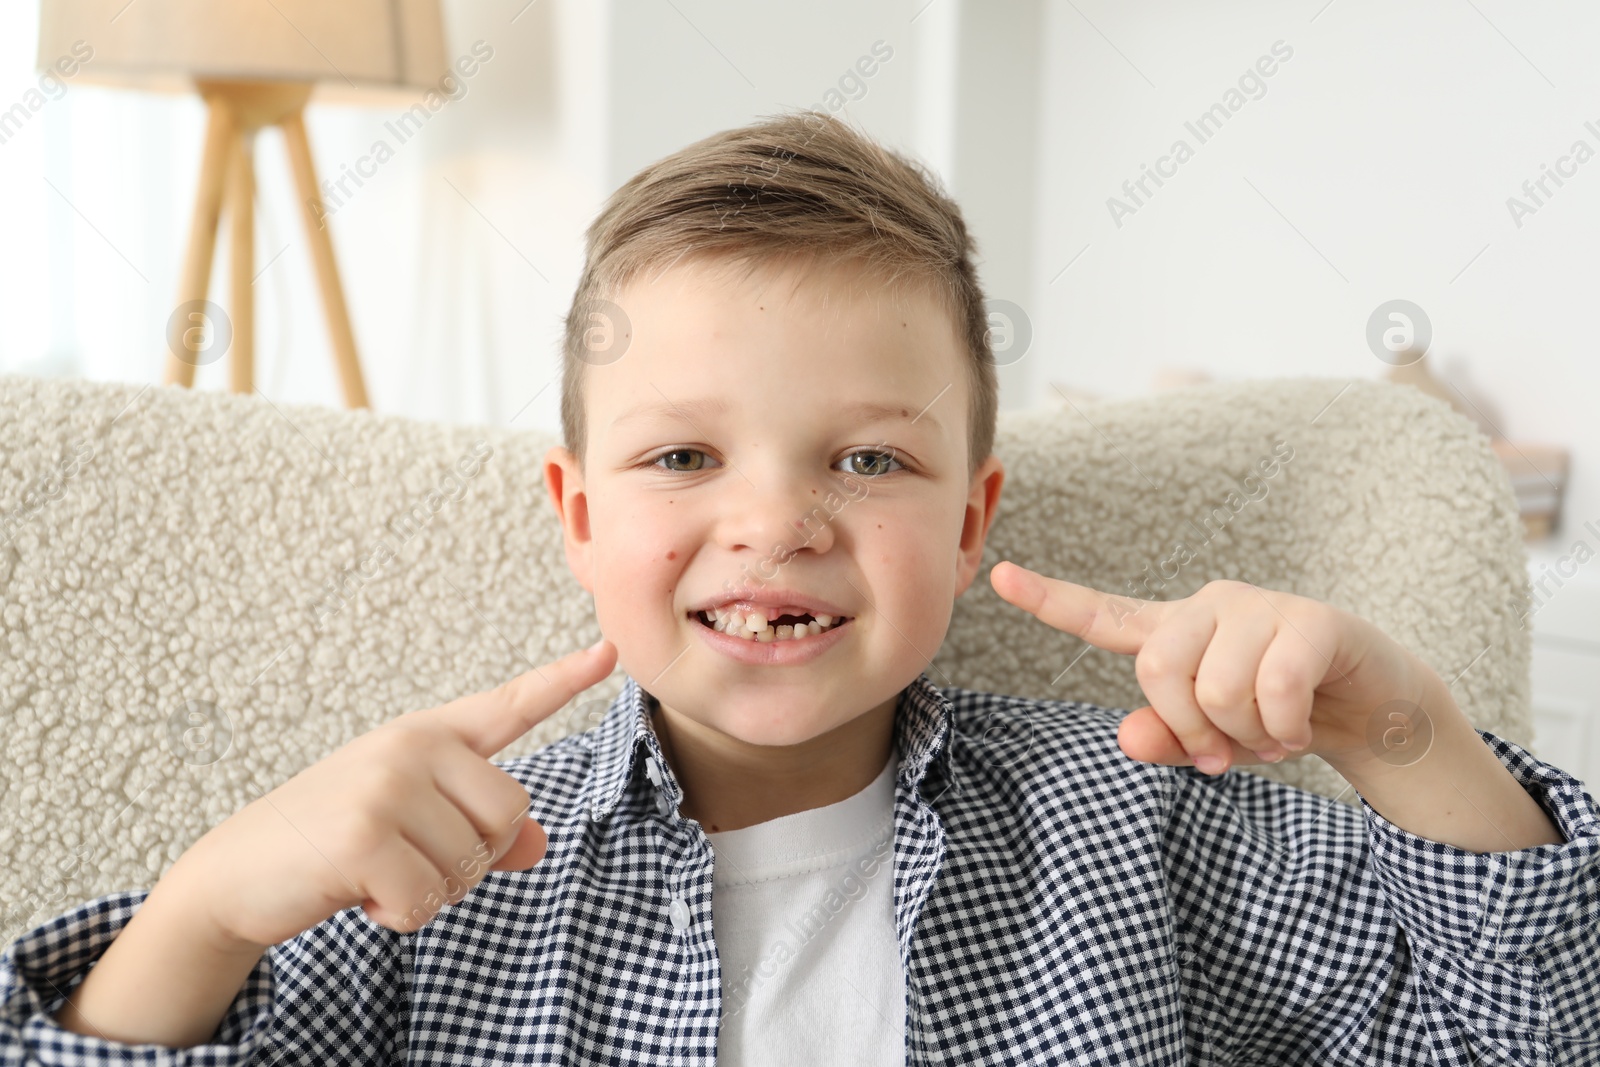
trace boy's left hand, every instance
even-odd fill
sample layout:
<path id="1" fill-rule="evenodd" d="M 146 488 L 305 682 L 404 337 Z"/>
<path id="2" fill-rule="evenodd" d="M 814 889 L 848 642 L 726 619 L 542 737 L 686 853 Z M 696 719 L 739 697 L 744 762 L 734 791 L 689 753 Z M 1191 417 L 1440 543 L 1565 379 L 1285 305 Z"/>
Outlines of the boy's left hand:
<path id="1" fill-rule="evenodd" d="M 1106 650 L 1136 656 L 1136 676 L 1151 705 L 1134 710 L 1117 731 L 1120 748 L 1133 759 L 1170 765 L 1192 765 L 1216 775 L 1232 765 L 1275 762 L 1287 755 L 1318 754 L 1347 777 L 1373 765 L 1394 764 L 1394 746 L 1415 745 L 1424 751 L 1434 729 L 1466 720 L 1435 671 L 1366 620 L 1316 600 L 1235 581 L 1212 581 L 1187 598 L 1162 602 L 1118 597 L 1002 562 L 991 569 L 990 582 L 1001 597 L 1056 628 Z"/>

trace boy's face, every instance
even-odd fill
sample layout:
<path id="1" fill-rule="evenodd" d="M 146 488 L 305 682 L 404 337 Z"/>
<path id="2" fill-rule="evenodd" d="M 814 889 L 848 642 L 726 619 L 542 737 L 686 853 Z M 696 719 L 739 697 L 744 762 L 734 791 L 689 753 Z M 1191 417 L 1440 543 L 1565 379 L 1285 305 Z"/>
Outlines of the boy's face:
<path id="1" fill-rule="evenodd" d="M 921 289 L 893 293 L 854 266 L 836 262 L 809 269 L 765 263 L 741 282 L 718 261 L 683 261 L 616 294 L 633 332 L 621 359 L 586 369 L 587 470 L 559 445 L 545 457 L 547 487 L 563 523 L 566 554 L 625 670 L 668 709 L 749 745 L 799 745 L 887 704 L 927 666 L 945 638 L 954 603 L 975 576 L 1004 475 L 991 455 L 969 481 L 967 470 L 967 360 L 950 316 Z M 835 605 L 848 622 L 784 651 L 777 640 L 742 647 L 747 658 L 817 646 L 804 662 L 750 662 L 725 648 L 732 639 L 706 628 L 691 609 L 754 592 L 786 591 Z M 863 402 L 890 405 L 897 415 L 864 415 L 852 409 Z"/>

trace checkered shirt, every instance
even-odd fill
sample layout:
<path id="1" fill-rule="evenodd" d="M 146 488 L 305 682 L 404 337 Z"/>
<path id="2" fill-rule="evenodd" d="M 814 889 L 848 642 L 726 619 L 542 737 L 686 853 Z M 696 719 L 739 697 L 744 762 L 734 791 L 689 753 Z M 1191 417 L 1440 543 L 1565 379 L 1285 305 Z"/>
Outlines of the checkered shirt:
<path id="1" fill-rule="evenodd" d="M 1480 737 L 1553 819 L 1566 843 L 1482 855 L 1412 835 L 1378 814 L 1233 768 L 1219 777 L 1129 759 L 1115 742 L 1122 710 L 934 686 L 924 672 L 902 694 L 897 713 L 892 877 L 895 920 L 907 995 L 906 1016 L 883 1023 L 903 1031 L 908 1064 L 1600 1064 L 1600 812 L 1580 781 L 1484 730 Z M 634 1064 L 714 1065 L 723 999 L 712 917 L 713 852 L 701 825 L 678 814 L 682 793 L 649 724 L 655 700 L 630 677 L 599 725 L 500 766 L 523 782 L 550 842 L 546 857 L 530 871 L 496 872 L 414 934 L 392 932 L 353 907 L 266 951 L 208 1044 L 180 1053 L 68 1033 L 49 1018 L 144 900 L 144 889 L 101 896 L 26 932 L 0 955 L 0 1064 Z"/>

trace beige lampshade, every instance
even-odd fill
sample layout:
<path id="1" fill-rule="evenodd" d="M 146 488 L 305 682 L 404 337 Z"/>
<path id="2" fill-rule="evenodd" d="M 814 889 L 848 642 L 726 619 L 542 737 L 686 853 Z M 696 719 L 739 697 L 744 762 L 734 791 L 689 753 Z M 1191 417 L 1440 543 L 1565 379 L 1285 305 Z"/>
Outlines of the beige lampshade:
<path id="1" fill-rule="evenodd" d="M 196 77 L 317 82 L 317 99 L 353 103 L 381 103 L 412 98 L 449 76 L 439 0 L 41 0 L 38 68 L 49 69 L 60 59 L 92 50 L 92 58 L 82 63 L 74 79 L 158 91 L 191 92 Z"/>

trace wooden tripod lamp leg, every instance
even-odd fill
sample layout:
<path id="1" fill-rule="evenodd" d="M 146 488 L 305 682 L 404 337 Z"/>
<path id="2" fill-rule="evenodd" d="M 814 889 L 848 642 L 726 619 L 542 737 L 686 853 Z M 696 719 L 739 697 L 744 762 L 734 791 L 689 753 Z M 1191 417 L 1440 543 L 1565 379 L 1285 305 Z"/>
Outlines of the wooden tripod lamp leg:
<path id="1" fill-rule="evenodd" d="M 230 221 L 232 347 L 228 355 L 230 362 L 230 390 L 236 393 L 253 392 L 253 341 L 254 337 L 253 278 L 254 249 L 253 216 L 255 193 L 253 167 L 255 131 L 247 129 L 236 136 L 227 198 Z"/>
<path id="2" fill-rule="evenodd" d="M 219 222 L 224 186 L 238 133 L 235 119 L 227 100 L 213 96 L 208 99 L 208 121 L 200 174 L 196 192 L 188 245 L 178 292 L 178 304 L 206 298 Z M 169 342 L 164 383 L 192 387 L 196 365 L 172 352 Z"/>
<path id="3" fill-rule="evenodd" d="M 354 338 L 334 256 L 330 233 L 324 220 L 325 210 L 317 182 L 302 111 L 297 111 L 284 119 L 281 123 L 319 283 L 338 373 L 347 408 L 369 407 Z"/>

